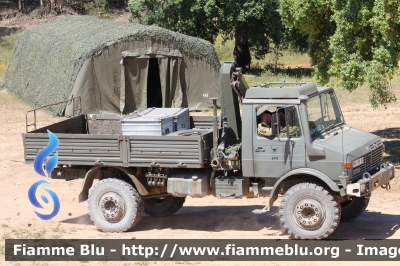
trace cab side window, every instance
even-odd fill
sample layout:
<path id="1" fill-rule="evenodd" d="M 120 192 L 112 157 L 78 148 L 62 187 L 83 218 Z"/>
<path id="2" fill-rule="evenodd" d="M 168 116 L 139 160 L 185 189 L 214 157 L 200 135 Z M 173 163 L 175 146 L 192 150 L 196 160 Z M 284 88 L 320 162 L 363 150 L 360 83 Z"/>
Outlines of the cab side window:
<path id="1" fill-rule="evenodd" d="M 276 112 L 276 106 L 261 105 L 261 106 L 256 107 L 256 127 L 257 125 L 256 131 L 259 136 L 268 137 L 272 137 L 276 136 L 277 132 L 274 117 L 275 119 L 274 115 Z"/>
<path id="2" fill-rule="evenodd" d="M 292 106 L 293 107 L 279 108 L 277 109 L 279 125 L 279 136 L 285 138 L 285 137 L 290 138 L 296 138 L 301 137 L 302 133 L 301 132 L 299 121 L 296 109 Z"/>

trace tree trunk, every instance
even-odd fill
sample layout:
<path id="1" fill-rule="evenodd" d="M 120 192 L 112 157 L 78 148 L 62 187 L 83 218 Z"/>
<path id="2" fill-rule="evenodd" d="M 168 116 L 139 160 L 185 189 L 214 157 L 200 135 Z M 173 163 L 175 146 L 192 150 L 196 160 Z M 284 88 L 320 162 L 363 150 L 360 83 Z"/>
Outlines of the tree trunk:
<path id="1" fill-rule="evenodd" d="M 245 73 L 250 70 L 251 58 L 250 52 L 249 49 L 249 43 L 247 38 L 245 35 L 243 30 L 239 27 L 237 27 L 235 31 L 235 46 L 233 52 L 233 56 L 234 60 L 238 65 L 238 66 L 242 68 L 242 73 Z"/>
<path id="2" fill-rule="evenodd" d="M 18 0 L 18 11 L 23 11 L 24 7 L 24 1 L 22 0 Z"/>

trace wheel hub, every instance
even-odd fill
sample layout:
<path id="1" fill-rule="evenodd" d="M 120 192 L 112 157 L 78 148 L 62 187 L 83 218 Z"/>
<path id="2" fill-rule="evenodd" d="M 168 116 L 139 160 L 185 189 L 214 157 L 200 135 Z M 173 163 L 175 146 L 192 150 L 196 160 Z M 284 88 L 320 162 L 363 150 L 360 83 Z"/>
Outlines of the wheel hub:
<path id="1" fill-rule="evenodd" d="M 296 222 L 301 228 L 311 230 L 315 230 L 319 228 L 323 223 L 325 219 L 325 210 L 319 201 L 311 198 L 303 199 L 298 201 L 295 205 L 293 212 L 293 216 Z"/>
<path id="2" fill-rule="evenodd" d="M 99 209 L 101 214 L 103 218 L 109 222 L 117 222 L 121 220 L 124 216 L 126 212 L 125 209 L 125 205 L 123 200 L 121 196 L 114 192 L 109 192 L 107 193 L 106 193 L 100 198 L 99 203 Z"/>

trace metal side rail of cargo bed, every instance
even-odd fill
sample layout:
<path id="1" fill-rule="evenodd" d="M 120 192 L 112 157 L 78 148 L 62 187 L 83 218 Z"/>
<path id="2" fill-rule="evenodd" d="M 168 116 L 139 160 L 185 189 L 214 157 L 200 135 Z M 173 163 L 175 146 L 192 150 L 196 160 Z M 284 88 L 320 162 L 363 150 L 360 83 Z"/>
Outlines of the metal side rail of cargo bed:
<path id="1" fill-rule="evenodd" d="M 79 166 L 92 166 L 100 164 L 107 166 L 138 167 L 161 167 L 184 168 L 201 168 L 209 165 L 210 160 L 209 155 L 212 145 L 212 132 L 209 131 L 200 136 L 130 136 L 106 135 L 57 133 L 54 129 L 53 133 L 59 138 L 59 145 L 57 149 L 58 155 L 58 165 Z M 22 134 L 24 144 L 25 162 L 32 165 L 35 157 L 40 150 L 47 145 L 48 140 L 48 136 L 45 132 L 46 128 L 42 128 L 40 132 Z M 76 124 L 84 124 L 83 122 L 79 123 L 76 120 Z M 74 121 L 80 117 L 75 117 Z"/>
<path id="2" fill-rule="evenodd" d="M 28 132 L 28 127 L 33 126 L 35 131 L 36 129 L 36 121 L 37 123 L 36 115 L 36 111 L 53 106 L 59 105 L 65 103 L 67 103 L 67 105 L 72 104 L 73 116 L 71 117 L 74 117 L 82 114 L 82 109 L 81 98 L 79 95 L 78 97 L 74 97 L 67 100 L 47 105 L 34 109 L 27 111 L 26 116 L 26 132 Z M 29 124 L 28 123 L 28 117 L 29 113 L 33 113 L 33 123 Z"/>

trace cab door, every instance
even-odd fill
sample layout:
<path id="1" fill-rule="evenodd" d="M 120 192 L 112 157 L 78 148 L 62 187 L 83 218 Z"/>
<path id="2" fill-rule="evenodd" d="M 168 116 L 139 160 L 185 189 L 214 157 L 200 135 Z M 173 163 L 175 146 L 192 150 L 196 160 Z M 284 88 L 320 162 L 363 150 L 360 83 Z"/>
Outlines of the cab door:
<path id="1" fill-rule="evenodd" d="M 272 113 L 271 127 L 273 136 L 263 136 L 258 133 L 257 127 L 260 122 L 256 110 L 264 106 L 255 104 L 253 107 L 255 116 L 253 126 L 253 161 L 254 177 L 279 177 L 291 169 L 303 166 L 305 165 L 305 149 L 304 140 L 298 117 L 298 109 L 294 106 L 268 106 L 268 110 Z"/>
<path id="2" fill-rule="evenodd" d="M 293 169 L 306 166 L 306 156 L 305 142 L 298 113 L 299 114 L 297 106 L 290 106 L 284 107 L 283 114 L 278 117 L 280 118 L 284 117 L 285 121 L 278 122 L 283 126 L 280 129 L 280 140 L 284 142 L 284 161 L 284 173 Z M 282 113 L 279 107 L 277 112 Z M 282 129 L 284 125 L 287 129 Z"/>

